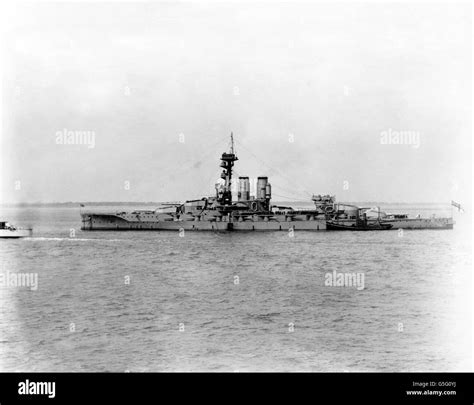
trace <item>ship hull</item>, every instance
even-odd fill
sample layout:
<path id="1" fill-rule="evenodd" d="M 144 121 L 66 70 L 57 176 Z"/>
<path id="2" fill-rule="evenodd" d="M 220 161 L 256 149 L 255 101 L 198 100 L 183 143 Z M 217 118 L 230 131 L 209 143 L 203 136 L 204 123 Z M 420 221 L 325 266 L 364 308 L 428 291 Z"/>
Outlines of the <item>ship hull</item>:
<path id="1" fill-rule="evenodd" d="M 380 219 L 380 222 L 376 220 L 368 220 L 369 228 L 370 228 L 370 224 L 379 224 L 383 227 L 388 227 L 392 230 L 404 229 L 409 230 L 440 230 L 453 229 L 454 222 L 452 218 L 403 218 L 399 219 Z M 372 230 L 372 229 L 356 229 L 356 220 L 337 220 L 337 223 L 340 229 L 345 228 L 355 230 Z M 332 221 L 328 221 L 328 229 L 335 229 L 331 224 Z M 373 229 L 376 230 L 382 230 L 380 229 Z"/>
<path id="2" fill-rule="evenodd" d="M 283 215 L 263 216 L 256 215 L 245 219 L 224 217 L 208 217 L 198 218 L 186 217 L 178 219 L 168 215 L 157 214 L 140 217 L 130 214 L 82 214 L 82 224 L 81 229 L 87 231 L 161 231 L 243 231 L 311 231 L 338 230 L 363 230 L 434 229 L 453 229 L 453 218 L 426 218 L 381 219 L 378 227 L 370 226 L 377 221 L 368 221 L 368 226 L 363 229 L 357 228 L 355 220 L 337 220 L 337 227 L 333 226 L 333 221 L 307 215 L 287 216 Z"/>
<path id="3" fill-rule="evenodd" d="M 31 229 L 17 229 L 13 230 L 7 229 L 0 229 L 0 238 L 5 239 L 16 239 L 20 238 L 29 237 L 33 234 Z"/>
<path id="4" fill-rule="evenodd" d="M 404 219 L 381 220 L 381 224 L 388 224 L 392 225 L 393 229 L 413 229 L 411 230 L 420 229 L 453 229 L 454 222 L 452 218 L 408 218 Z"/>
<path id="5" fill-rule="evenodd" d="M 270 220 L 266 219 L 260 219 L 240 221 L 239 220 L 233 221 L 227 217 L 219 218 L 212 220 L 171 220 L 163 218 L 159 218 L 149 221 L 141 221 L 125 219 L 119 216 L 111 215 L 92 214 L 82 215 L 82 224 L 81 229 L 87 231 L 166 231 L 258 231 L 315 231 L 326 230 L 326 219 L 301 220 L 295 219 L 289 220 L 284 216 Z"/>
<path id="6" fill-rule="evenodd" d="M 285 231 L 287 232 L 291 230 L 294 231 L 319 231 L 326 230 L 326 220 L 319 220 L 305 221 L 301 221 L 270 221 L 266 222 L 262 221 L 257 221 L 235 222 L 232 224 L 233 230 L 238 231 Z"/>

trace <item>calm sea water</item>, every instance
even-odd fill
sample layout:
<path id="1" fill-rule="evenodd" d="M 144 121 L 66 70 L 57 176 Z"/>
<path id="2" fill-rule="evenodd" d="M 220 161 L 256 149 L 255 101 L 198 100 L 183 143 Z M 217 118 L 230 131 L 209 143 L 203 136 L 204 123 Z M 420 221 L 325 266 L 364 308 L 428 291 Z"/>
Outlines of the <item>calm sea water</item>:
<path id="1" fill-rule="evenodd" d="M 457 223 L 453 231 L 404 231 L 401 237 L 397 231 L 371 232 L 296 232 L 292 238 L 286 233 L 187 233 L 181 238 L 177 232 L 80 232 L 79 209 L 72 208 L 32 207 L 1 209 L 2 217 L 19 226 L 33 225 L 34 237 L 20 240 L 0 240 L 1 271 L 5 273 L 38 273 L 38 288 L 0 287 L 0 371 L 280 371 L 422 371 L 471 370 L 471 263 L 470 218 L 455 215 Z M 364 273 L 364 289 L 324 285 L 326 273 Z M 428 215 L 441 210 L 439 206 L 402 208 Z"/>

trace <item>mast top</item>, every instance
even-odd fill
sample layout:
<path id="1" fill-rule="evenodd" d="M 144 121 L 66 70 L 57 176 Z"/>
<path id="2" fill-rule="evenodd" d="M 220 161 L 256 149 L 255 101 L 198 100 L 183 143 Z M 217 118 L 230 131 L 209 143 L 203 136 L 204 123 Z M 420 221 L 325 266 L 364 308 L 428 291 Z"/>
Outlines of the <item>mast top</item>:
<path id="1" fill-rule="evenodd" d="M 223 153 L 221 159 L 222 160 L 227 161 L 231 161 L 233 162 L 239 159 L 237 157 L 235 154 L 235 148 L 233 136 L 233 134 L 231 131 L 231 139 L 230 146 L 230 150 L 228 153 L 226 152 Z"/>

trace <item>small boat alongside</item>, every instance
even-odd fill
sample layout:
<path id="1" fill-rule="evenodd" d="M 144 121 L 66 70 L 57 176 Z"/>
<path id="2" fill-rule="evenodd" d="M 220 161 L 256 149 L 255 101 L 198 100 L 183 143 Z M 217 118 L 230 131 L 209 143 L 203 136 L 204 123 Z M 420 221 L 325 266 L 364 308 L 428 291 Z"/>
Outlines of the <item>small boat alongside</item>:
<path id="1" fill-rule="evenodd" d="M 379 207 L 360 207 L 356 205 L 343 203 L 335 203 L 334 208 L 329 214 L 327 220 L 327 230 L 351 230 L 362 231 L 369 230 L 410 229 L 414 230 L 427 229 L 453 229 L 453 218 L 436 218 L 434 215 L 430 218 L 423 218 L 419 215 L 414 218 L 409 218 L 407 214 L 392 214 L 381 211 Z"/>
<path id="2" fill-rule="evenodd" d="M 361 231 L 366 231 L 389 230 L 394 226 L 391 224 L 385 224 L 378 222 L 369 222 L 363 223 L 361 220 L 358 224 L 355 220 L 351 223 L 345 222 L 331 221 L 327 221 L 326 226 L 328 230 L 338 230 Z"/>
<path id="3" fill-rule="evenodd" d="M 32 229 L 30 228 L 17 228 L 5 221 L 0 221 L 0 238 L 12 238 L 10 239 L 17 238 L 30 237 L 32 234 Z"/>

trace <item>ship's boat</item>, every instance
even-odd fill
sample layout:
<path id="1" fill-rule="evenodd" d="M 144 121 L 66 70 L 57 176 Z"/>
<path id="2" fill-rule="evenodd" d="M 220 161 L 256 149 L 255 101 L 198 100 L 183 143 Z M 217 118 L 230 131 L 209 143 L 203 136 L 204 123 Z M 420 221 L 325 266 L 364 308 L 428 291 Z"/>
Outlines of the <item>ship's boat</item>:
<path id="1" fill-rule="evenodd" d="M 361 231 L 368 231 L 385 230 L 389 230 L 394 226 L 391 224 L 384 224 L 377 222 L 374 223 L 358 224 L 355 222 L 350 223 L 344 222 L 345 223 L 334 221 L 327 221 L 326 226 L 328 230 L 338 230 Z"/>
<path id="2" fill-rule="evenodd" d="M 366 231 L 387 230 L 391 229 L 394 225 L 381 223 L 379 218 L 371 220 L 367 215 L 374 209 L 364 208 L 349 204 L 337 204 L 337 207 L 332 218 L 328 219 L 326 225 L 328 230 L 339 230 L 362 231 Z M 340 209 L 342 205 L 345 209 Z"/>
<path id="3" fill-rule="evenodd" d="M 0 225 L 0 238 L 17 238 L 28 237 L 32 235 L 32 229 L 22 228 L 17 228 L 7 222 L 1 220 Z"/>

